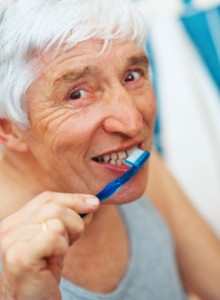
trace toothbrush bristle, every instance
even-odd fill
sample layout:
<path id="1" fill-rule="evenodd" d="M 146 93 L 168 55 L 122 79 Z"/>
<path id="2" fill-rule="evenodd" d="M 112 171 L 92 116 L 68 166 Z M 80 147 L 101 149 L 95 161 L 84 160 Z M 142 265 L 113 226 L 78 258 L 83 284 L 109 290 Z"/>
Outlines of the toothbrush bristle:
<path id="1" fill-rule="evenodd" d="M 134 162 L 141 157 L 141 156 L 144 152 L 145 151 L 138 149 L 140 148 L 137 148 L 132 152 L 133 153 L 129 155 L 126 159 L 126 161 L 133 162 Z"/>
<path id="2" fill-rule="evenodd" d="M 135 166 L 139 168 L 147 161 L 150 155 L 150 154 L 148 151 L 144 151 L 137 148 L 136 148 L 131 155 L 130 155 L 123 161 L 127 164 L 131 166 Z"/>

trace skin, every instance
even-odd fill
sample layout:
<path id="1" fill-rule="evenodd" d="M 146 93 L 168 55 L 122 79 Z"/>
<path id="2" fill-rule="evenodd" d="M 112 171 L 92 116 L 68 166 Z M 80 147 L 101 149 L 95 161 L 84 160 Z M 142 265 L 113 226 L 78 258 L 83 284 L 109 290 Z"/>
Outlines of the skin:
<path id="1" fill-rule="evenodd" d="M 58 55 L 51 61 L 50 54 L 40 57 L 42 64 L 42 70 L 40 78 L 30 87 L 27 93 L 27 103 L 31 127 L 22 136 L 29 149 L 31 155 L 35 160 L 35 168 L 42 172 L 47 181 L 47 186 L 38 189 L 68 192 L 81 192 L 96 194 L 108 183 L 123 174 L 126 170 L 107 164 L 99 165 L 91 159 L 100 155 L 130 148 L 138 145 L 142 150 L 151 149 L 154 120 L 156 110 L 152 87 L 148 75 L 148 65 L 146 61 L 130 62 L 131 57 L 141 58 L 146 57 L 143 49 L 130 42 L 124 43 L 116 43 L 106 59 L 105 55 L 96 58 L 102 44 L 98 41 L 90 41 L 79 45 L 72 50 Z M 146 166 L 136 177 L 132 185 L 127 185 L 126 190 L 132 200 L 137 198 L 137 189 L 142 193 L 146 183 Z M 56 85 L 54 83 L 60 76 L 74 70 L 81 73 L 87 67 L 91 70 L 79 78 L 60 83 Z M 70 100 L 70 94 L 80 89 L 82 95 L 80 100 Z M 123 190 L 121 201 L 129 202 Z M 127 76 L 134 76 L 138 77 L 129 81 Z M 110 203 L 114 203 L 113 198 Z"/>
<path id="2" fill-rule="evenodd" d="M 5 220 L 1 223 L 1 247 L 4 269 L 3 276 L 2 299 L 14 299 L 15 295 L 21 300 L 30 299 L 60 299 L 59 284 L 61 274 L 73 282 L 92 290 L 105 293 L 113 290 L 121 279 L 125 271 L 129 257 L 127 235 L 122 221 L 114 204 L 128 203 L 135 200 L 144 192 L 147 180 L 148 163 L 116 196 L 113 196 L 99 208 L 99 199 L 93 198 L 93 203 L 86 201 L 89 195 L 95 195 L 108 183 L 125 173 L 129 167 L 96 163 L 93 158 L 104 154 L 126 150 L 136 146 L 144 150 L 151 150 L 153 130 L 156 108 L 153 91 L 148 75 L 148 61 L 142 48 L 133 42 L 113 42 L 112 48 L 104 55 L 98 56 L 103 43 L 98 40 L 89 40 L 78 45 L 67 52 L 39 54 L 41 70 L 40 75 L 27 90 L 26 99 L 30 128 L 23 133 L 15 124 L 1 119 L 1 138 L 7 148 L 1 163 L 1 178 L 2 194 L 1 203 L 4 207 L 0 217 Z M 88 228 L 89 218 L 82 220 L 78 213 L 95 212 L 94 219 Z M 105 263 L 108 256 L 111 256 L 111 261 Z M 104 278 L 113 278 L 107 283 Z M 46 225 L 41 225 L 46 219 Z M 97 256 L 97 251 L 102 254 Z M 94 271 L 94 263 L 97 267 Z"/>
<path id="3" fill-rule="evenodd" d="M 205 300 L 218 300 L 220 296 L 220 245 L 219 240 L 191 205 L 186 196 L 169 173 L 159 156 L 153 152 L 150 161 L 119 193 L 100 205 L 97 201 L 85 201 L 98 192 L 110 181 L 117 178 L 126 171 L 126 168 L 93 162 L 92 158 L 103 154 L 128 148 L 137 144 L 141 149 L 151 150 L 153 127 L 156 110 L 152 87 L 148 77 L 148 69 L 142 48 L 132 42 L 115 42 L 106 56 L 97 56 L 102 45 L 99 40 L 88 40 L 68 52 L 50 53 L 46 55 L 39 55 L 41 70 L 40 77 L 32 84 L 27 92 L 26 97 L 30 127 L 27 131 L 23 132 L 14 124 L 5 120 L 0 120 L 0 137 L 7 149 L 2 157 L 0 172 L 1 206 L 0 217 L 3 221 L 0 230 L 1 250 L 4 268 L 0 284 L 1 300 L 27 299 L 40 300 L 46 299 L 60 300 L 59 283 L 61 274 L 72 282 L 96 292 L 109 293 L 115 289 L 123 276 L 129 259 L 129 247 L 125 228 L 117 209 L 117 204 L 128 203 L 135 200 L 143 193 L 147 195 L 168 224 L 173 237 L 178 265 L 185 286 Z M 80 89 L 82 93 L 82 100 L 73 100 L 70 96 L 73 92 Z M 90 215 L 82 221 L 78 213 L 94 213 L 93 222 Z M 65 83 L 60 81 L 60 77 L 68 79 Z M 74 77 L 68 73 L 77 70 Z M 46 221 L 46 227 L 42 225 L 42 221 Z"/>

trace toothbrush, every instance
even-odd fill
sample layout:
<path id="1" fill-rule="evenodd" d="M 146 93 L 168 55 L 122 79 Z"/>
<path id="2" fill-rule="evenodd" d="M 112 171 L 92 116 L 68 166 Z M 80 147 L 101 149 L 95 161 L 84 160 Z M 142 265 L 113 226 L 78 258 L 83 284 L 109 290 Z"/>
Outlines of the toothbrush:
<path id="1" fill-rule="evenodd" d="M 137 148 L 135 148 L 131 155 L 128 156 L 124 161 L 126 164 L 131 166 L 131 168 L 124 174 L 122 176 L 111 182 L 105 186 L 105 188 L 99 192 L 96 196 L 100 201 L 101 202 L 108 198 L 114 194 L 121 189 L 121 187 L 135 175 L 142 167 L 149 158 L 150 154 L 150 152 L 141 150 Z"/>
<path id="2" fill-rule="evenodd" d="M 134 150 L 124 161 L 126 164 L 131 166 L 131 168 L 124 174 L 120 177 L 106 185 L 104 189 L 99 192 L 96 196 L 100 201 L 101 202 L 108 198 L 114 194 L 121 189 L 124 184 L 128 181 L 139 171 L 149 158 L 150 156 L 150 152 L 141 150 L 137 148 L 134 149 Z M 83 219 L 87 214 L 80 214 L 80 215 Z"/>

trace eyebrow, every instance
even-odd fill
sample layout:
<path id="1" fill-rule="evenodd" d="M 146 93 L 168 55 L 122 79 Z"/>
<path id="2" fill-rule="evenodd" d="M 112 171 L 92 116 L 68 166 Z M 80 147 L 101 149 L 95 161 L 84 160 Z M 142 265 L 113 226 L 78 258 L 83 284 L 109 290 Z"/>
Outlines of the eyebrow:
<path id="1" fill-rule="evenodd" d="M 72 70 L 62 75 L 56 79 L 53 83 L 53 85 L 58 87 L 59 86 L 66 83 L 70 83 L 74 81 L 76 81 L 92 73 L 96 73 L 98 70 L 96 66 L 92 66 L 93 65 L 89 66 L 85 66 L 83 69 L 79 70 Z"/>
<path id="2" fill-rule="evenodd" d="M 145 69 L 148 69 L 149 65 L 149 60 L 147 56 L 146 55 L 142 55 L 140 56 L 133 56 L 128 59 L 127 64 L 128 65 L 132 65 L 130 66 L 137 65 L 141 65 L 147 68 Z"/>
<path id="3" fill-rule="evenodd" d="M 71 83 L 89 75 L 97 73 L 101 72 L 100 71 L 97 66 L 93 65 L 88 66 L 83 67 L 83 69 L 79 70 L 72 70 L 62 75 L 56 79 L 55 80 L 53 83 L 56 89 L 60 87 L 59 86 Z M 138 56 L 132 56 L 127 59 L 125 66 L 129 67 L 127 66 L 141 65 L 147 69 L 148 69 L 149 65 L 149 61 L 146 55 L 140 55 L 142 56 L 136 55 Z"/>

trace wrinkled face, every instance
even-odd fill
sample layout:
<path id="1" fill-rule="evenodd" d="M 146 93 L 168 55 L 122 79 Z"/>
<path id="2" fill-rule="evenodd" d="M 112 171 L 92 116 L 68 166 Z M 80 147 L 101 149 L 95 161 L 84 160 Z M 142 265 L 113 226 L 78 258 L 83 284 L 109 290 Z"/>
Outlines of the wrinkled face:
<path id="1" fill-rule="evenodd" d="M 153 128 L 156 110 L 153 92 L 148 73 L 148 61 L 142 48 L 133 42 L 114 42 L 111 48 L 104 54 L 98 55 L 102 45 L 101 41 L 92 39 L 81 43 L 68 52 L 61 52 L 51 59 L 53 52 L 40 57 L 42 70 L 40 76 L 30 87 L 26 96 L 31 127 L 25 134 L 25 138 L 32 154 L 38 162 L 39 167 L 51 184 L 48 188 L 59 191 L 96 194 L 111 181 L 119 177 L 129 168 L 123 164 L 120 158 L 124 158 L 129 150 L 136 146 L 144 150 L 150 150 L 152 142 Z M 116 194 L 106 203 L 119 203 L 128 202 L 137 198 L 143 193 L 147 180 L 147 165 Z"/>

